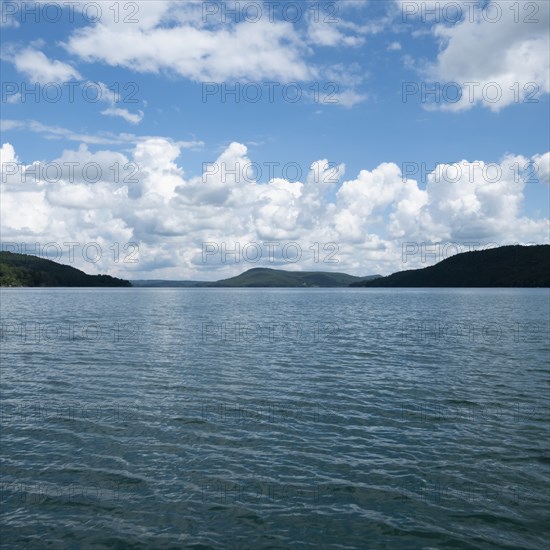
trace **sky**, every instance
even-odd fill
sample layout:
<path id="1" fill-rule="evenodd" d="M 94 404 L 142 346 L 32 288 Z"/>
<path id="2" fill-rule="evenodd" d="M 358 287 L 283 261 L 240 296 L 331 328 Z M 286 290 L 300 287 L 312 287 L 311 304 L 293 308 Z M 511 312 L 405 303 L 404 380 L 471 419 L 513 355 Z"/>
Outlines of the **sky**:
<path id="1" fill-rule="evenodd" d="M 77 267 L 91 274 L 104 273 L 129 279 L 182 279 L 219 280 L 258 266 L 305 271 L 339 271 L 361 276 L 424 267 L 456 253 L 504 245 L 550 243 L 549 1 L 423 1 L 387 0 L 198 2 L 194 1 L 108 1 L 3 2 L 1 16 L 1 249 L 35 254 Z"/>

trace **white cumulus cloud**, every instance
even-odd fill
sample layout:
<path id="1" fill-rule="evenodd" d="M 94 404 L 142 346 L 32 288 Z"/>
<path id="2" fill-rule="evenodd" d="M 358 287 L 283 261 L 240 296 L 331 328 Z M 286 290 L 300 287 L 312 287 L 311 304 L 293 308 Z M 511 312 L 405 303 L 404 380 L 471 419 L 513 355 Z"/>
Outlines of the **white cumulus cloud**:
<path id="1" fill-rule="evenodd" d="M 83 78 L 77 70 L 67 63 L 57 60 L 51 60 L 42 52 L 30 47 L 22 50 L 14 54 L 13 62 L 17 70 L 28 78 L 32 82 L 39 82 L 43 84 L 50 83 L 60 83 L 69 81 L 73 79 L 78 80 Z"/>
<path id="2" fill-rule="evenodd" d="M 437 165 L 424 182 L 404 177 L 398 164 L 388 161 L 344 180 L 345 166 L 322 158 L 312 163 L 302 181 L 290 181 L 276 176 L 266 183 L 259 183 L 249 168 L 252 162 L 246 145 L 232 141 L 219 155 L 215 162 L 204 165 L 204 173 L 188 177 L 179 162 L 182 145 L 160 136 L 140 139 L 127 154 L 105 149 L 92 152 L 87 145 L 64 151 L 57 159 L 22 165 L 13 146 L 6 142 L 0 150 L 2 165 L 2 233 L 4 242 L 97 242 L 106 251 L 116 243 L 139 243 L 139 262 L 135 264 L 114 263 L 108 252 L 94 265 L 81 259 L 78 268 L 132 278 L 220 278 L 241 272 L 252 265 L 228 261 L 205 264 L 202 253 L 204 242 L 235 251 L 249 243 L 300 243 L 304 257 L 296 264 L 284 263 L 279 250 L 275 264 L 266 263 L 267 249 L 262 266 L 307 270 L 337 269 L 357 274 L 388 273 L 413 266 L 402 264 L 402 247 L 405 242 L 547 243 L 550 239 L 548 218 L 529 217 L 524 213 L 525 197 L 531 191 L 548 198 L 549 188 L 544 182 L 548 172 L 548 151 L 529 158 L 518 155 L 506 155 L 497 163 L 469 160 Z M 325 265 L 314 258 L 311 247 L 316 242 L 323 258 L 335 252 L 338 264 Z M 35 175 L 26 179 L 21 175 L 28 171 Z M 538 180 L 531 179 L 534 164 Z M 53 171 L 52 165 L 61 166 L 61 172 Z"/>

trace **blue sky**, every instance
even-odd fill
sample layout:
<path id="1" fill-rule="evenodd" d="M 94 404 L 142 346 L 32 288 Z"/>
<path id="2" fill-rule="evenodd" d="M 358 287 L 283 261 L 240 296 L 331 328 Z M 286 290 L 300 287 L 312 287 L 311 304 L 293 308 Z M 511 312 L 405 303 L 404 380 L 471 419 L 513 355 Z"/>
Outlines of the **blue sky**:
<path id="1" fill-rule="evenodd" d="M 64 242 L 99 243 L 104 252 L 96 263 L 77 255 L 75 263 L 87 272 L 104 272 L 129 278 L 221 278 L 259 265 L 292 269 L 336 269 L 360 275 L 420 266 L 426 259 L 415 255 L 403 266 L 403 243 L 480 243 L 549 243 L 548 2 L 426 2 L 357 0 L 330 2 L 77 2 L 72 11 L 61 2 L 4 2 L 2 6 L 2 243 L 59 243 L 65 255 Z M 270 240 L 299 243 L 305 254 L 295 263 L 278 256 L 270 263 L 265 252 L 258 262 L 204 254 L 206 243 L 259 244 Z M 312 243 L 336 243 L 338 264 L 316 260 L 308 250 Z M 138 262 L 115 261 L 108 248 L 132 242 L 140 248 Z M 22 177 L 36 161 L 50 167 L 50 177 Z M 99 180 L 81 171 L 91 162 L 103 167 Z M 65 166 L 70 161 L 80 175 L 57 174 L 53 165 Z M 461 162 L 462 178 L 455 182 L 446 165 Z M 114 162 L 122 170 L 115 179 Z"/>

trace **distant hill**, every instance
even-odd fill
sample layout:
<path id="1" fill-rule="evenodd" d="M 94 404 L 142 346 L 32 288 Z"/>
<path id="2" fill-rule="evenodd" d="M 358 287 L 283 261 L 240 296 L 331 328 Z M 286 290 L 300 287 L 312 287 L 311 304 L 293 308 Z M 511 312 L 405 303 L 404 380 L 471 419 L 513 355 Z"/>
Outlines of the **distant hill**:
<path id="1" fill-rule="evenodd" d="M 346 287 L 355 282 L 366 280 L 370 280 L 380 276 L 376 275 L 362 278 L 349 275 L 344 273 L 326 272 L 304 272 L 288 271 L 265 268 L 253 268 L 237 276 L 211 283 L 204 283 L 199 286 L 218 287 Z"/>
<path id="2" fill-rule="evenodd" d="M 267 268 L 253 268 L 237 276 L 213 282 L 202 281 L 144 280 L 131 280 L 132 286 L 139 287 L 165 288 L 172 287 L 288 287 L 347 287 L 353 282 L 371 279 L 382 276 L 378 275 L 363 277 L 356 277 L 343 273 L 321 272 L 292 272 Z"/>
<path id="3" fill-rule="evenodd" d="M 192 287 L 203 286 L 208 283 L 201 281 L 195 281 L 189 280 L 185 281 L 171 280 L 159 280 L 156 279 L 152 280 L 132 280 L 131 282 L 132 286 L 137 287 L 163 288 L 182 287 Z"/>
<path id="4" fill-rule="evenodd" d="M 550 245 L 524 246 L 515 245 L 480 251 L 467 252 L 455 255 L 427 268 L 397 272 L 388 276 L 369 281 L 361 281 L 350 283 L 354 287 L 550 287 Z"/>
<path id="5" fill-rule="evenodd" d="M 0 286 L 5 287 L 13 286 L 48 287 L 64 286 L 69 287 L 243 287 L 295 287 L 299 288 L 316 287 L 530 287 L 550 287 L 550 245 L 524 246 L 517 245 L 458 254 L 426 268 L 398 272 L 386 277 L 376 275 L 357 277 L 345 273 L 288 271 L 266 268 L 252 268 L 237 276 L 215 282 L 193 281 L 145 280 L 128 281 L 105 275 L 89 275 L 73 267 L 35 256 L 8 252 L 0 252 Z"/>
<path id="6" fill-rule="evenodd" d="M 129 281 L 112 277 L 107 275 L 89 275 L 73 267 L 35 256 L 2 251 L 0 255 L 0 286 L 5 287 L 126 287 L 132 286 Z"/>

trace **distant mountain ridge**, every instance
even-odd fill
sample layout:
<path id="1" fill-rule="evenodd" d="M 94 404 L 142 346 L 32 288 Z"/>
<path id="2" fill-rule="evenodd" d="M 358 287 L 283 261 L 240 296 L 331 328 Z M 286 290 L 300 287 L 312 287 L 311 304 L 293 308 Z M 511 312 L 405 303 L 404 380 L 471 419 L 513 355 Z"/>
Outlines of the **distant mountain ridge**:
<path id="1" fill-rule="evenodd" d="M 160 288 L 175 287 L 305 288 L 364 287 L 550 287 L 550 245 L 521 246 L 517 245 L 481 251 L 467 252 L 450 257 L 437 264 L 425 268 L 398 272 L 385 277 L 378 275 L 359 277 L 337 272 L 313 272 L 289 271 L 267 268 L 252 268 L 234 277 L 212 282 L 200 281 L 143 280 L 129 281 L 105 275 L 89 275 L 75 268 L 35 256 L 8 252 L 0 252 L 0 286 L 9 286 L 128 287 L 132 286 Z"/>
<path id="2" fill-rule="evenodd" d="M 331 272 L 313 272 L 289 271 L 266 268 L 253 268 L 237 276 L 214 282 L 200 285 L 210 287 L 326 287 L 348 287 L 351 283 L 380 277 L 380 275 L 374 275 L 366 277 L 356 277 L 345 273 Z"/>
<path id="3" fill-rule="evenodd" d="M 46 259 L 31 255 L 14 253 L 3 250 L 0 254 L 0 286 L 5 287 L 124 287 L 132 287 L 129 281 L 105 275 L 89 275 L 75 268 Z"/>
<path id="4" fill-rule="evenodd" d="M 370 281 L 360 281 L 352 283 L 351 287 L 550 287 L 550 245 L 542 245 L 528 246 L 514 245 L 479 251 L 466 252 L 452 256 L 432 266 L 413 270 L 402 271 Z"/>
<path id="5" fill-rule="evenodd" d="M 167 280 L 155 279 L 149 280 L 130 280 L 132 286 L 136 287 L 159 288 L 170 288 L 191 287 L 204 286 L 206 283 L 202 281 L 184 280 L 180 281 L 176 280 Z"/>
<path id="6" fill-rule="evenodd" d="M 325 288 L 340 287 L 347 287 L 353 282 L 372 279 L 382 276 L 376 275 L 364 277 L 356 277 L 345 273 L 325 272 L 299 272 L 280 270 L 269 268 L 252 268 L 237 276 L 217 281 L 179 281 L 157 280 L 131 280 L 132 285 L 138 287 L 164 288 L 171 287 L 253 287 L 262 288 L 321 287 Z"/>

